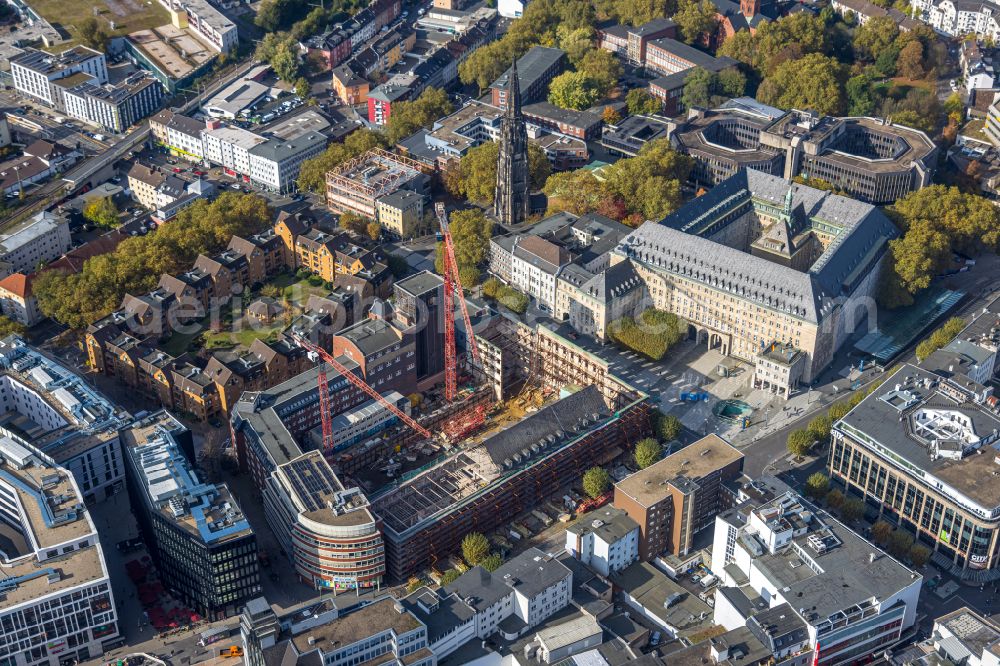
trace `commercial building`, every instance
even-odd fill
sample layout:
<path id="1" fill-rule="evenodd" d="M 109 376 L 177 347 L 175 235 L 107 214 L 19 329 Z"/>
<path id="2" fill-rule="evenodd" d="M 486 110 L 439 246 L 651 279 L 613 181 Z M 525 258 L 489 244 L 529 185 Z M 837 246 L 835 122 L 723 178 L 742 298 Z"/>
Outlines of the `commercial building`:
<path id="1" fill-rule="evenodd" d="M 285 553 L 289 556 L 300 580 L 318 590 L 340 590 L 378 587 L 386 570 L 384 548 L 377 521 L 370 512 L 367 499 L 358 488 L 345 489 L 320 451 L 310 451 L 277 467 L 268 477 L 263 492 L 265 514 Z"/>
<path id="2" fill-rule="evenodd" d="M 436 655 L 428 647 L 428 627 L 394 599 L 386 596 L 369 603 L 340 610 L 329 601 L 321 601 L 281 617 L 277 616 L 262 597 L 248 603 L 241 617 L 241 630 L 247 663 L 251 666 L 282 664 L 289 666 L 353 666 L 364 663 L 413 666 L 436 666 Z"/>
<path id="3" fill-rule="evenodd" d="M 218 118 L 234 119 L 247 109 L 256 105 L 272 91 L 271 87 L 262 83 L 258 79 L 260 75 L 259 71 L 269 69 L 266 64 L 250 71 L 244 76 L 237 79 L 204 103 L 203 110 L 210 116 Z"/>
<path id="4" fill-rule="evenodd" d="M 535 46 L 515 62 L 519 84 L 520 98 L 521 104 L 530 104 L 544 97 L 550 81 L 561 72 L 565 58 L 565 52 L 556 48 Z M 507 92 L 510 87 L 511 70 L 509 69 L 490 85 L 492 105 L 505 110 L 507 102 Z"/>
<path id="5" fill-rule="evenodd" d="M 612 255 L 612 263 L 629 258 L 645 284 L 654 307 L 681 315 L 710 346 L 752 363 L 771 343 L 793 346 L 807 356 L 800 381 L 811 382 L 826 366 L 871 305 L 888 242 L 899 234 L 894 225 L 874 206 L 748 169 L 738 173 L 658 223 L 648 222 L 624 239 Z"/>
<path id="6" fill-rule="evenodd" d="M 551 664 L 560 663 L 575 653 L 583 652 L 603 644 L 603 629 L 594 618 L 587 615 L 575 618 L 554 626 L 546 627 L 538 632 L 530 643 L 525 648 L 526 654 L 532 655 L 542 663 Z"/>
<path id="7" fill-rule="evenodd" d="M 60 110 L 65 110 L 65 103 L 62 96 L 62 88 L 56 82 L 79 75 L 80 81 L 92 79 L 98 84 L 108 83 L 107 64 L 105 54 L 83 46 L 76 46 L 57 54 L 53 54 L 29 47 L 9 59 L 10 71 L 16 90 L 47 106 Z"/>
<path id="8" fill-rule="evenodd" d="M 649 562 L 639 562 L 612 576 L 611 581 L 620 592 L 623 603 L 667 638 L 682 640 L 711 628 L 711 608 L 703 601 L 694 595 Z"/>
<path id="9" fill-rule="evenodd" d="M 666 18 L 658 18 L 636 27 L 617 24 L 597 28 L 597 42 L 599 47 L 616 54 L 634 65 L 641 65 L 645 62 L 647 47 L 650 41 L 661 38 L 676 38 L 677 24 L 673 20 Z"/>
<path id="10" fill-rule="evenodd" d="M 714 524 L 715 516 L 727 506 L 723 484 L 742 475 L 743 455 L 718 436 L 708 435 L 700 440 L 615 484 L 613 505 L 624 511 L 639 527 L 638 555 L 641 560 L 649 560 L 666 553 L 678 556 L 687 556 L 691 551 L 694 536 Z"/>
<path id="11" fill-rule="evenodd" d="M 0 261 L 9 265 L 13 272 L 33 273 L 40 264 L 59 258 L 72 247 L 68 219 L 47 211 L 43 211 L 5 231 L 0 236 Z"/>
<path id="12" fill-rule="evenodd" d="M 295 181 L 298 177 L 301 165 L 306 160 L 317 156 L 326 149 L 328 139 L 323 133 L 311 132 L 288 139 L 271 138 L 249 149 L 250 163 L 249 175 L 251 183 L 256 186 L 274 192 L 286 193 L 296 189 Z"/>
<path id="13" fill-rule="evenodd" d="M 646 143 L 662 138 L 668 138 L 674 126 L 671 121 L 654 116 L 636 115 L 631 115 L 615 125 L 605 125 L 602 132 L 601 145 L 608 149 L 611 153 L 627 157 L 635 157 Z"/>
<path id="14" fill-rule="evenodd" d="M 210 44 L 215 51 L 221 53 L 227 53 L 236 47 L 239 39 L 237 26 L 206 0 L 159 0 L 171 15 L 172 24 L 179 29 L 189 28 L 205 41 Z"/>
<path id="15" fill-rule="evenodd" d="M 914 647 L 927 651 L 927 661 L 912 661 L 907 663 L 922 664 L 932 664 L 931 659 L 944 658 L 953 663 L 962 663 L 968 666 L 989 666 L 996 663 L 1000 657 L 1000 629 L 992 618 L 986 617 L 967 607 L 963 607 L 935 619 L 931 635 L 925 642 Z"/>
<path id="16" fill-rule="evenodd" d="M 108 84 L 100 85 L 92 76 L 78 83 L 74 80 L 87 75 L 80 74 L 56 82 L 62 89 L 62 97 L 66 114 L 85 122 L 97 124 L 109 132 L 122 133 L 135 124 L 159 110 L 163 96 L 163 88 L 157 80 L 142 70 L 132 74 L 116 85 Z M 65 83 L 73 80 L 72 86 Z"/>
<path id="17" fill-rule="evenodd" d="M 937 148 L 925 133 L 880 119 L 859 117 L 842 118 L 826 117 L 794 110 L 786 112 L 761 104 L 750 98 L 738 98 L 712 111 L 692 111 L 685 122 L 672 132 L 672 140 L 679 150 L 693 157 L 697 163 L 690 178 L 696 186 L 714 186 L 741 170 L 750 168 L 790 179 L 799 175 L 825 180 L 857 199 L 875 204 L 886 204 L 929 184 L 936 168 Z"/>
<path id="18" fill-rule="evenodd" d="M 159 411 L 141 420 L 122 433 L 131 506 L 162 580 L 176 595 L 201 613 L 214 619 L 231 616 L 239 612 L 244 603 L 261 593 L 256 539 L 248 522 L 225 484 L 214 485 L 202 482 L 186 457 L 181 442 L 190 435 L 185 427 L 167 411 Z"/>
<path id="19" fill-rule="evenodd" d="M 74 475 L 18 431 L 8 429 L 16 423 L 8 422 L 0 439 L 0 527 L 5 544 L 1 558 L 4 574 L 0 599 L 0 659 L 12 666 L 44 665 L 59 666 L 69 660 L 82 661 L 100 657 L 110 643 L 119 638 L 118 619 L 107 566 L 96 528 L 83 502 L 83 495 Z M 5 369 L 3 398 L 11 402 L 4 411 L 26 412 L 17 419 L 24 423 L 36 415 L 40 423 L 46 423 L 45 412 L 62 419 L 55 407 L 19 379 L 25 363 L 30 367 L 40 355 L 13 336 L 0 342 L 0 365 Z"/>
<path id="20" fill-rule="evenodd" d="M 792 491 L 778 480 L 763 480 L 752 483 L 748 493 L 738 492 L 739 505 L 716 518 L 712 555 L 712 570 L 725 585 L 716 593 L 715 622 L 730 630 L 745 626 L 774 648 L 778 658 L 812 650 L 811 662 L 824 666 L 865 663 L 895 644 L 916 621 L 917 601 L 924 578 Z M 752 596 L 758 603 L 745 601 Z"/>
<path id="21" fill-rule="evenodd" d="M 834 479 L 862 495 L 879 513 L 917 536 L 917 541 L 934 549 L 934 559 L 967 577 L 992 577 L 1000 564 L 1000 536 L 997 529 L 1000 506 L 992 447 L 1000 430 L 1000 419 L 990 390 L 947 366 L 935 372 L 906 364 L 834 426 L 831 452 L 828 465 Z"/>
<path id="22" fill-rule="evenodd" d="M 158 144 L 169 150 L 172 155 L 185 158 L 190 161 L 199 162 L 205 159 L 205 150 L 203 145 L 201 133 L 205 128 L 205 124 L 187 116 L 176 114 L 169 110 L 163 110 L 150 118 L 150 131 Z"/>
<path id="23" fill-rule="evenodd" d="M 570 526 L 566 531 L 566 551 L 605 577 L 626 568 L 638 560 L 639 554 L 638 550 L 640 529 L 638 524 L 624 511 L 610 505 L 590 514 L 585 518 Z"/>
<path id="24" fill-rule="evenodd" d="M 428 178 L 421 164 L 406 157 L 375 149 L 346 162 L 326 174 L 326 185 L 327 205 L 337 213 L 351 212 L 375 220 L 377 215 L 376 204 L 377 200 L 400 189 L 407 189 L 424 194 L 428 187 Z"/>

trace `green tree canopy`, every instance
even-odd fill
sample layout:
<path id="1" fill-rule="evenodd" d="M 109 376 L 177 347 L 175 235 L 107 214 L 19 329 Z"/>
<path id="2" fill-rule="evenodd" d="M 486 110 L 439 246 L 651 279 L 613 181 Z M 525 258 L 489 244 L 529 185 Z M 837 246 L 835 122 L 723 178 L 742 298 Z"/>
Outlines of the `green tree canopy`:
<path id="1" fill-rule="evenodd" d="M 648 89 L 642 88 L 632 88 L 626 95 L 626 103 L 629 114 L 636 115 L 649 115 L 659 113 L 663 107 L 661 101 L 649 93 Z"/>
<path id="2" fill-rule="evenodd" d="M 499 553 L 493 552 L 481 560 L 480 566 L 490 572 L 496 571 L 503 563 L 503 561 Z"/>
<path id="3" fill-rule="evenodd" d="M 448 570 L 441 575 L 440 581 L 440 585 L 444 586 L 448 585 L 453 582 L 462 575 L 462 572 L 454 568 Z"/>
<path id="4" fill-rule="evenodd" d="M 452 113 L 453 107 L 444 89 L 429 87 L 424 90 L 416 100 L 394 103 L 386 130 L 387 137 L 390 144 L 394 144 L 411 135 L 422 127 L 428 128 L 438 119 Z"/>
<path id="5" fill-rule="evenodd" d="M 374 148 L 386 148 L 386 142 L 381 134 L 365 129 L 358 129 L 346 137 L 342 143 L 331 144 L 323 153 L 302 163 L 297 181 L 299 189 L 315 192 L 322 192 L 325 188 L 325 179 L 326 173 L 343 163 Z"/>
<path id="6" fill-rule="evenodd" d="M 603 468 L 595 466 L 587 470 L 582 477 L 582 485 L 585 493 L 593 499 L 601 496 L 610 489 L 612 480 L 609 473 Z"/>
<path id="7" fill-rule="evenodd" d="M 84 219 L 98 226 L 106 228 L 113 228 L 117 227 L 120 221 L 120 214 L 117 207 L 110 197 L 103 197 L 99 199 L 93 199 L 84 206 L 83 215 Z"/>
<path id="8" fill-rule="evenodd" d="M 0 315 L 0 340 L 11 335 L 23 335 L 27 329 L 24 325 L 19 322 L 15 321 L 4 315 Z"/>
<path id="9" fill-rule="evenodd" d="M 462 555 L 465 561 L 470 567 L 478 565 L 481 561 L 489 555 L 490 550 L 490 546 L 489 542 L 485 536 L 478 532 L 471 532 L 463 538 L 461 545 Z"/>
<path id="10" fill-rule="evenodd" d="M 482 205 L 493 204 L 496 184 L 496 171 L 500 145 L 494 142 L 488 142 L 469 150 L 461 159 L 457 168 L 453 169 L 446 177 L 445 185 L 452 195 L 466 198 L 475 203 Z M 531 189 L 538 189 L 543 187 L 551 171 L 551 166 L 541 148 L 529 142 L 528 151 L 528 163 Z"/>
<path id="11" fill-rule="evenodd" d="M 644 469 L 655 463 L 661 459 L 663 452 L 662 447 L 656 439 L 650 438 L 644 438 L 636 443 L 634 454 L 634 460 L 639 469 Z"/>
<path id="12" fill-rule="evenodd" d="M 815 440 L 810 432 L 803 429 L 791 431 L 787 438 L 787 447 L 790 453 L 799 457 L 805 455 L 809 450 Z"/>
<path id="13" fill-rule="evenodd" d="M 788 60 L 778 65 L 770 75 L 765 78 L 758 90 L 757 97 L 761 102 L 782 108 L 810 109 L 822 114 L 831 115 L 839 115 L 845 107 L 844 74 L 846 69 L 836 60 L 817 53 L 812 53 L 801 58 Z"/>
<path id="14" fill-rule="evenodd" d="M 651 308 L 641 313 L 638 318 L 624 317 L 614 321 L 607 328 L 608 337 L 613 341 L 654 361 L 660 361 L 668 350 L 686 336 L 686 324 L 674 314 Z"/>
<path id="15" fill-rule="evenodd" d="M 851 498 L 844 501 L 840 509 L 841 518 L 847 523 L 851 523 L 861 518 L 864 514 L 864 502 L 856 498 Z"/>
<path id="16" fill-rule="evenodd" d="M 656 409 L 653 413 L 653 425 L 654 433 L 661 442 L 668 443 L 678 439 L 682 430 L 682 423 L 675 415 L 664 415 Z"/>
<path id="17" fill-rule="evenodd" d="M 683 183 L 687 180 L 694 163 L 691 158 L 672 149 L 668 140 L 662 139 L 646 143 L 635 158 L 621 159 L 603 170 L 604 187 L 607 194 L 624 202 L 628 213 L 638 215 L 644 219 L 659 220 L 680 207 L 683 200 L 681 189 Z"/>
<path id="18" fill-rule="evenodd" d="M 805 493 L 811 497 L 818 499 L 824 498 L 829 491 L 830 485 L 829 478 L 821 472 L 815 472 L 807 478 L 805 486 Z"/>
<path id="19" fill-rule="evenodd" d="M 459 277 L 464 288 L 470 288 L 478 284 L 481 264 L 485 261 L 492 232 L 492 223 L 478 207 L 452 212 L 449 216 L 449 227 L 454 245 L 455 257 L 459 271 Z M 444 271 L 444 243 L 438 242 L 436 247 L 435 270 L 441 275 Z"/>
<path id="20" fill-rule="evenodd" d="M 761 24 L 752 35 L 747 31 L 740 31 L 727 39 L 718 50 L 718 55 L 726 55 L 746 64 L 762 77 L 770 74 L 781 64 L 790 60 L 796 60 L 810 54 L 824 54 L 828 47 L 826 40 L 827 30 L 821 18 L 803 12 L 783 16 L 777 20 Z"/>
<path id="21" fill-rule="evenodd" d="M 737 68 L 731 68 L 718 73 L 711 72 L 699 67 L 692 70 L 685 80 L 682 96 L 682 104 L 688 108 L 696 106 L 706 108 L 711 108 L 719 105 L 728 99 L 744 95 L 747 81 L 745 76 Z"/>
<path id="22" fill-rule="evenodd" d="M 594 175 L 591 170 L 583 169 L 554 173 L 548 177 L 542 191 L 548 196 L 550 213 L 565 210 L 577 215 L 582 215 L 597 210 L 601 203 L 607 196 L 602 184 Z"/>
<path id="23" fill-rule="evenodd" d="M 300 62 L 297 41 L 290 34 L 282 32 L 271 32 L 266 34 L 257 47 L 255 55 L 258 59 L 270 64 L 279 78 L 288 82 L 295 82 L 298 77 Z"/>
<path id="24" fill-rule="evenodd" d="M 595 80 L 583 72 L 575 71 L 569 71 L 555 77 L 550 83 L 548 101 L 556 106 L 566 109 L 582 110 L 594 105 L 601 99 L 602 94 Z"/>
<path id="25" fill-rule="evenodd" d="M 855 54 L 858 59 L 873 62 L 877 61 L 879 57 L 886 53 L 898 54 L 899 50 L 896 44 L 899 34 L 899 29 L 895 20 L 888 16 L 875 16 L 868 20 L 855 31 L 853 43 Z"/>
<path id="26" fill-rule="evenodd" d="M 705 36 L 710 35 L 715 32 L 718 22 L 718 8 L 709 0 L 678 0 L 678 10 L 671 18 L 678 24 L 683 41 L 689 44 L 694 44 Z"/>

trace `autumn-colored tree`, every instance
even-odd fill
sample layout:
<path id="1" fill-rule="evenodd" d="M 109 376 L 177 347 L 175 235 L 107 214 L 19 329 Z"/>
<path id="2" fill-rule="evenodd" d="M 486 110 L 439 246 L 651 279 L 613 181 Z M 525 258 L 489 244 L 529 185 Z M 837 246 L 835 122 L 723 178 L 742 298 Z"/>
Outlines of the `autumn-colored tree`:
<path id="1" fill-rule="evenodd" d="M 922 78 L 925 73 L 923 59 L 923 46 L 918 40 L 913 40 L 908 43 L 901 49 L 897 62 L 897 73 L 903 77 L 914 80 Z"/>

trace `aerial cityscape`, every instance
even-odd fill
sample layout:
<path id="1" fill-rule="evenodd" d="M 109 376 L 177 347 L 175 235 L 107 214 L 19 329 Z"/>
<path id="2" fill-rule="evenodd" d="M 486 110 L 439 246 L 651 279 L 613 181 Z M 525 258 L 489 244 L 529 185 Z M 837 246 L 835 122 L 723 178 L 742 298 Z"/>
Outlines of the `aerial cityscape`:
<path id="1" fill-rule="evenodd" d="M 847 666 L 1000 666 L 1000 250 L 1000 3 L 914 0 L 333 0 L 5 0 L 0 18 L 0 666 Z"/>

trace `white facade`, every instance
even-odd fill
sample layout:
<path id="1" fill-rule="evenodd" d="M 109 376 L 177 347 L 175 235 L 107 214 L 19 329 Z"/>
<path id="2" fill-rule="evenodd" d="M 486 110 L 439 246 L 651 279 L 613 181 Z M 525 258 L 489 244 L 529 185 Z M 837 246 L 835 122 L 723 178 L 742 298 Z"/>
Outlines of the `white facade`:
<path id="1" fill-rule="evenodd" d="M 40 263 L 51 261 L 60 257 L 71 249 L 72 242 L 67 219 L 48 212 L 42 212 L 4 234 L 0 235 L 0 260 L 10 264 L 13 272 L 32 273 L 37 269 Z"/>
<path id="2" fill-rule="evenodd" d="M 250 149 L 266 141 L 263 137 L 237 127 L 220 127 L 213 129 L 207 129 L 202 132 L 205 159 L 233 172 L 238 175 L 250 176 L 251 170 Z"/>
<path id="3" fill-rule="evenodd" d="M 160 0 L 161 4 L 169 10 L 185 17 L 187 21 L 187 27 L 194 31 L 218 52 L 227 53 L 238 44 L 238 27 L 223 14 L 209 4 L 208 0 Z"/>
<path id="4" fill-rule="evenodd" d="M 911 0 L 911 5 L 917 16 L 942 33 L 952 36 L 975 34 L 981 38 L 988 37 L 996 41 L 1000 36 L 1000 23 L 998 17 L 1000 6 L 991 2 L 966 2 L 962 0 Z"/>
<path id="5" fill-rule="evenodd" d="M 497 7 L 500 15 L 506 18 L 514 19 L 522 17 L 525 8 L 528 3 L 523 0 L 499 0 Z"/>
<path id="6" fill-rule="evenodd" d="M 201 134 L 193 135 L 179 129 L 167 126 L 167 130 L 168 144 L 172 147 L 181 151 L 182 156 L 188 159 L 201 160 L 206 156 Z"/>
<path id="7" fill-rule="evenodd" d="M 369 437 L 382 430 L 398 418 L 380 403 L 372 400 L 334 418 L 331 423 L 334 448 L 344 447 L 357 442 L 364 438 Z M 408 415 L 410 414 L 410 404 L 408 399 L 397 391 L 391 391 L 382 397 Z"/>
<path id="8" fill-rule="evenodd" d="M 286 192 L 293 188 L 303 162 L 322 153 L 326 149 L 327 139 L 323 134 L 311 133 L 288 140 L 270 139 L 249 151 L 249 173 L 252 183 L 256 186 L 276 192 Z"/>
<path id="9" fill-rule="evenodd" d="M 595 518 L 591 523 L 566 532 L 566 550 L 599 573 L 604 576 L 623 570 L 638 560 L 639 526 L 626 515 L 615 518 L 628 523 L 627 528 L 615 531 L 604 529 L 607 524 L 603 516 Z"/>
<path id="10" fill-rule="evenodd" d="M 50 54 L 33 48 L 28 48 L 22 53 L 10 59 L 10 68 L 15 88 L 18 92 L 29 96 L 51 107 L 63 108 L 61 89 L 52 82 L 79 73 L 91 75 L 99 84 L 107 83 L 108 77 L 106 57 L 103 53 L 81 46 L 77 46 L 57 55 Z"/>

